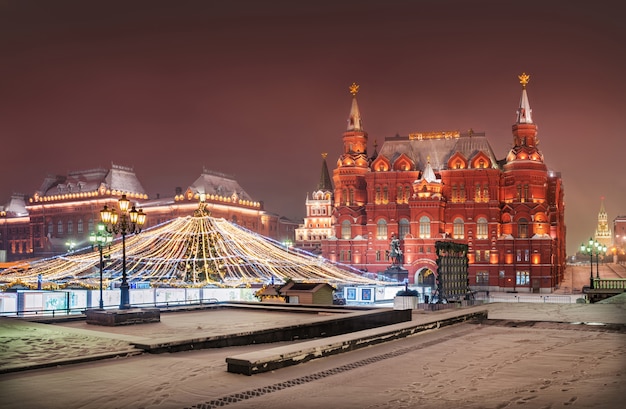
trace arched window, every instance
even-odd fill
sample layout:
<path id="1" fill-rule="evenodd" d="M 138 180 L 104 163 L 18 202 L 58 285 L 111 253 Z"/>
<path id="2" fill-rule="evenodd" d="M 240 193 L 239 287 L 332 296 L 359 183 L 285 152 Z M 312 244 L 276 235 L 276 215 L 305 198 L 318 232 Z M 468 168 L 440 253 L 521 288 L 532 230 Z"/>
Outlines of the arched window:
<path id="1" fill-rule="evenodd" d="M 83 231 L 83 221 L 82 219 L 78 219 L 77 224 L 77 231 L 78 233 L 82 233 Z"/>
<path id="2" fill-rule="evenodd" d="M 88 224 L 88 231 L 90 232 L 94 231 L 94 221 L 91 219 L 89 219 Z"/>
<path id="3" fill-rule="evenodd" d="M 479 217 L 477 221 L 477 227 L 476 238 L 479 239 L 487 239 L 488 237 L 488 223 L 486 218 L 482 217 Z"/>
<path id="4" fill-rule="evenodd" d="M 386 184 L 384 187 L 383 185 L 383 196 L 382 200 L 383 204 L 387 204 L 389 202 L 389 198 L 388 187 Z"/>
<path id="5" fill-rule="evenodd" d="M 422 216 L 419 221 L 420 229 L 419 237 L 422 238 L 430 238 L 431 236 L 431 223 L 430 219 L 426 216 Z"/>
<path id="6" fill-rule="evenodd" d="M 57 233 L 59 234 L 63 234 L 63 225 L 62 221 L 58 221 L 57 226 Z"/>
<path id="7" fill-rule="evenodd" d="M 400 239 L 404 239 L 407 234 L 409 234 L 410 230 L 410 223 L 408 219 L 404 218 L 403 218 L 399 220 L 399 237 Z"/>
<path id="8" fill-rule="evenodd" d="M 377 239 L 386 240 L 387 238 L 387 223 L 384 219 L 380 219 L 377 223 Z"/>
<path id="9" fill-rule="evenodd" d="M 73 232 L 73 223 L 70 219 L 70 221 L 68 221 L 67 228 L 67 232 L 68 234 L 72 234 Z"/>
<path id="10" fill-rule="evenodd" d="M 460 218 L 456 218 L 453 222 L 453 238 L 458 239 L 464 239 L 464 221 Z"/>
<path id="11" fill-rule="evenodd" d="M 376 186 L 375 189 L 375 199 L 374 197 L 375 204 L 380 204 L 381 202 L 381 190 L 380 186 Z"/>
<path id="12" fill-rule="evenodd" d="M 53 233 L 53 224 L 51 220 L 48 224 L 47 234 L 50 235 L 54 234 Z"/>
<path id="13" fill-rule="evenodd" d="M 518 237 L 521 238 L 527 238 L 528 236 L 528 223 L 527 219 L 523 218 L 520 218 L 518 222 Z"/>
<path id="14" fill-rule="evenodd" d="M 350 239 L 351 237 L 351 224 L 349 220 L 344 220 L 341 225 L 341 235 L 342 239 Z"/>

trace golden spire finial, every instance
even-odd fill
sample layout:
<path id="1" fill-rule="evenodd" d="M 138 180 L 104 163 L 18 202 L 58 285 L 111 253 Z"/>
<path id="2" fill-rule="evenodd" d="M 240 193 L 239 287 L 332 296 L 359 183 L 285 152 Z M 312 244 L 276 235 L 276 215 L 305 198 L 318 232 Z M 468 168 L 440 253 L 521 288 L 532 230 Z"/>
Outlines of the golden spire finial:
<path id="1" fill-rule="evenodd" d="M 525 88 L 529 81 L 530 76 L 523 72 L 522 74 L 518 76 L 518 77 L 523 88 Z"/>
<path id="2" fill-rule="evenodd" d="M 354 96 L 358 93 L 359 87 L 360 86 L 353 82 L 351 86 L 349 88 L 350 93 Z"/>
<path id="3" fill-rule="evenodd" d="M 326 159 L 327 155 L 329 154 L 325 152 L 321 154 L 323 159 Z"/>

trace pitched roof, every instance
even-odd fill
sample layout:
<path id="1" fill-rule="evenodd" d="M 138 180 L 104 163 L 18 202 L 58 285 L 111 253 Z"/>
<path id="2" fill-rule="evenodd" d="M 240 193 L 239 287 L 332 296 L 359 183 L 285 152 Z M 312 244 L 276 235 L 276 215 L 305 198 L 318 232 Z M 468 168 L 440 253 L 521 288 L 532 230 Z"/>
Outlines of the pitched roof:
<path id="1" fill-rule="evenodd" d="M 429 162 L 435 171 L 447 169 L 447 163 L 451 156 L 458 152 L 468 159 L 470 159 L 482 150 L 490 159 L 494 167 L 499 166 L 494 153 L 484 133 L 478 133 L 471 131 L 467 133 L 461 133 L 456 136 L 448 136 L 434 137 L 423 138 L 404 136 L 387 137 L 378 154 L 388 158 L 392 164 L 401 154 L 405 154 L 415 163 L 416 169 L 421 170 L 426 169 Z"/>
<path id="2" fill-rule="evenodd" d="M 193 183 L 190 187 L 191 190 L 198 193 L 210 195 L 212 194 L 226 197 L 230 197 L 235 193 L 240 200 L 253 200 L 250 196 L 239 184 L 234 178 L 234 176 L 218 172 L 212 171 L 204 168 L 202 173 Z"/>
<path id="3" fill-rule="evenodd" d="M 123 192 L 145 194 L 145 190 L 139 181 L 132 168 L 112 164 L 109 170 L 101 168 L 68 172 L 68 175 L 48 175 L 37 192 L 39 196 L 45 196 L 69 193 L 89 192 L 96 191 L 104 183 L 108 189 Z"/>
<path id="4" fill-rule="evenodd" d="M 12 217 L 27 216 L 28 214 L 25 205 L 26 204 L 25 200 L 24 195 L 20 194 L 13 194 L 8 202 L 4 208 L 0 207 L 0 210 L 3 210 L 7 216 Z"/>

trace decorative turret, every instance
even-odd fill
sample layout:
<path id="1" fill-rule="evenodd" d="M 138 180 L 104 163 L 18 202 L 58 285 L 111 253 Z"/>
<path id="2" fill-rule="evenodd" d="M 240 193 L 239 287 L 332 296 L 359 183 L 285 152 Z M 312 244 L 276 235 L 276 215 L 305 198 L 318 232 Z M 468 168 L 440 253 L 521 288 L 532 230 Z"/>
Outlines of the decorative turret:
<path id="1" fill-rule="evenodd" d="M 427 163 L 421 175 L 421 177 L 413 182 L 414 196 L 421 199 L 435 197 L 440 198 L 442 189 L 441 180 L 437 178 L 430 162 L 430 155 L 427 158 Z"/>
<path id="2" fill-rule="evenodd" d="M 537 137 L 537 127 L 532 120 L 532 110 L 530 106 L 526 89 L 530 76 L 525 73 L 521 73 L 518 77 L 522 86 L 522 94 L 516 116 L 516 121 L 512 128 L 514 139 L 514 145 L 507 157 L 507 162 L 518 161 L 524 161 L 529 160 L 537 162 L 543 162 L 543 156 L 539 151 L 537 147 L 539 141 Z"/>
<path id="3" fill-rule="evenodd" d="M 320 179 L 317 189 L 319 191 L 326 191 L 333 192 L 333 186 L 331 178 L 328 169 L 326 158 L 328 154 L 326 153 L 322 153 L 322 159 L 323 157 Z"/>
<path id="4" fill-rule="evenodd" d="M 327 153 L 322 153 L 322 166 L 320 178 L 317 188 L 310 197 L 307 195 L 305 206 L 306 206 L 306 216 L 304 219 L 304 223 L 295 229 L 296 247 L 318 254 L 321 252 L 321 240 L 334 236 L 332 224 L 333 202 L 333 185 L 329 173 L 326 161 Z"/>
<path id="5" fill-rule="evenodd" d="M 368 168 L 367 147 L 367 133 L 363 130 L 361 117 L 356 96 L 360 86 L 354 83 L 349 87 L 350 93 L 353 95 L 347 129 L 343 136 L 344 151 L 338 162 L 338 166 L 359 167 Z"/>
<path id="6" fill-rule="evenodd" d="M 526 90 L 526 85 L 528 84 L 530 76 L 524 73 L 518 77 L 522 86 L 522 94 L 519 107 L 517 113 L 517 124 L 524 123 L 533 123 L 531 115 L 532 111 L 530 107 Z"/>
<path id="7" fill-rule="evenodd" d="M 368 135 L 363 129 L 361 115 L 359 110 L 356 96 L 359 90 L 359 85 L 352 83 L 348 90 L 352 96 L 352 101 L 347 129 L 343 134 L 343 152 L 339 158 L 337 163 L 337 167 L 333 173 L 333 179 L 335 190 L 334 198 L 335 200 L 335 206 L 343 205 L 353 207 L 359 207 L 364 205 L 367 199 L 365 175 L 369 170 L 370 160 L 367 155 L 367 149 Z"/>
<path id="8" fill-rule="evenodd" d="M 347 130 L 350 131 L 363 131 L 361 118 L 356 97 L 359 87 L 355 82 L 349 88 L 350 92 L 353 96 Z"/>
<path id="9" fill-rule="evenodd" d="M 431 164 L 430 161 L 430 156 L 428 156 L 427 159 L 427 163 L 425 168 L 422 174 L 422 179 L 429 183 L 431 183 L 437 181 L 437 179 Z"/>

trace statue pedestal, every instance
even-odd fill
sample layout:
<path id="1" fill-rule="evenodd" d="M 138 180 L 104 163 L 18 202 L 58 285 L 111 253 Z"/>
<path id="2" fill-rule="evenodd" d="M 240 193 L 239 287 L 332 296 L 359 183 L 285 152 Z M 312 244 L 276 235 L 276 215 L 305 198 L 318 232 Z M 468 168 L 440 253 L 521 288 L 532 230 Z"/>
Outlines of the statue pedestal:
<path id="1" fill-rule="evenodd" d="M 388 267 L 384 272 L 380 273 L 391 280 L 395 280 L 395 281 L 404 283 L 408 278 L 408 271 L 400 266 L 396 265 Z"/>
<path id="2" fill-rule="evenodd" d="M 393 309 L 395 310 L 418 309 L 419 298 L 416 296 L 396 296 L 394 299 L 394 304 Z"/>

